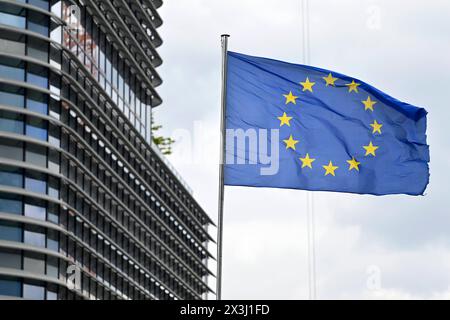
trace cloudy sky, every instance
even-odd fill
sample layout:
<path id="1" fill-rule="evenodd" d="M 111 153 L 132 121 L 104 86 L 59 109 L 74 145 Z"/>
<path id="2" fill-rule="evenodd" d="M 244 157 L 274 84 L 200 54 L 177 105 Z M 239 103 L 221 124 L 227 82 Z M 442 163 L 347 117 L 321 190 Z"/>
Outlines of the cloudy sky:
<path id="1" fill-rule="evenodd" d="M 310 41 L 312 65 L 337 71 L 365 81 L 401 100 L 428 109 L 428 140 L 431 150 L 431 180 L 425 197 L 397 196 L 378 197 L 319 192 L 314 193 L 316 230 L 317 297 L 322 299 L 425 298 L 450 298 L 450 137 L 449 131 L 450 109 L 450 2 L 443 0 L 424 1 L 352 0 L 310 0 Z M 219 146 L 220 66 L 220 33 L 231 33 L 230 50 L 298 63 L 302 62 L 302 37 L 301 0 L 174 0 L 166 1 L 160 11 L 165 23 L 160 30 L 164 43 L 160 50 L 164 63 L 159 71 L 165 83 L 158 89 L 165 101 L 155 112 L 156 121 L 164 125 L 164 133 L 176 139 L 175 151 L 170 160 L 192 188 L 202 207 L 216 220 Z M 226 187 L 223 295 L 224 299 L 308 299 L 306 204 L 306 193 L 302 191 Z"/>

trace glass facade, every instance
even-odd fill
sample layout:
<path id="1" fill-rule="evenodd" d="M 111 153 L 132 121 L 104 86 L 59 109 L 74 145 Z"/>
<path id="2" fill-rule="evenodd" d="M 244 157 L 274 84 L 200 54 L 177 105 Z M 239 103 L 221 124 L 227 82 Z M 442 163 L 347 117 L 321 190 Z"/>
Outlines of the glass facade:
<path id="1" fill-rule="evenodd" d="M 2 296 L 21 297 L 21 284 L 19 280 L 13 280 L 5 278 L 0 278 L 0 296 Z"/>
<path id="2" fill-rule="evenodd" d="M 5 4 L 7 5 L 3 5 L 0 11 L 0 19 L 1 23 L 10 26 L 18 28 L 25 28 L 26 26 L 25 10 L 19 7 L 13 6 L 15 5 L 9 5 Z"/>
<path id="3" fill-rule="evenodd" d="M 162 23 L 152 0 L 116 1 L 114 11 L 111 2 L 96 0 L 86 2 L 46 0 L 0 1 L 0 296 L 18 297 L 29 299 L 202 299 L 209 291 L 208 242 L 212 240 L 207 231 L 211 221 L 179 179 L 150 144 L 151 108 L 162 103 L 155 89 L 162 82 L 155 69 L 162 63 L 156 49 L 162 43 L 155 29 Z M 79 270 L 79 287 L 68 285 L 72 270 Z"/>
<path id="4" fill-rule="evenodd" d="M 0 101 L 2 105 L 10 106 L 20 108 L 24 108 L 24 93 L 23 95 L 24 90 L 18 87 L 2 84 L 0 86 Z M 0 75 L 3 76 L 1 73 Z"/>
<path id="5" fill-rule="evenodd" d="M 5 194 L 0 196 L 0 212 L 3 212 L 13 214 L 17 214 L 21 215 L 22 213 L 22 203 L 19 198 L 19 197 Z"/>
<path id="6" fill-rule="evenodd" d="M 17 242 L 21 242 L 22 240 L 22 230 L 17 224 L 8 222 L 0 222 L 0 238 L 1 240 Z"/>

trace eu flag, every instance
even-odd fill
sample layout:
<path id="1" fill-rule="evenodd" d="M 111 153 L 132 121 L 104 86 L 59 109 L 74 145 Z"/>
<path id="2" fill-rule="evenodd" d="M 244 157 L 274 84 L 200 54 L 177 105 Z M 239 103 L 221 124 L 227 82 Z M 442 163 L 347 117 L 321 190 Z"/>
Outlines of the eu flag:
<path id="1" fill-rule="evenodd" d="M 392 194 L 423 195 L 429 180 L 429 148 L 426 141 L 426 110 L 400 101 L 362 81 L 339 73 L 309 66 L 289 63 L 263 58 L 228 52 L 226 108 L 226 156 L 224 178 L 225 185 L 284 188 L 344 192 L 379 195 Z"/>

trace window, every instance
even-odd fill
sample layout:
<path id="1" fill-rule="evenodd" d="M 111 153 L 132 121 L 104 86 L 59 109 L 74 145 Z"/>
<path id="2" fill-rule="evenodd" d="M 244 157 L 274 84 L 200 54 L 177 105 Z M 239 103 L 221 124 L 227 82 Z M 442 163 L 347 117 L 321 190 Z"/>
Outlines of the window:
<path id="1" fill-rule="evenodd" d="M 48 87 L 48 69 L 44 67 L 32 64 L 28 64 L 27 75 L 27 82 L 34 85 L 47 89 Z"/>
<path id="2" fill-rule="evenodd" d="M 130 116 L 131 116 L 130 120 L 133 125 L 135 125 L 135 115 L 136 109 L 135 102 L 136 104 L 135 93 L 136 86 L 135 83 L 135 76 L 133 75 L 131 76 L 130 89 L 130 102 L 129 106 L 131 111 Z"/>
<path id="3" fill-rule="evenodd" d="M 19 280 L 15 280 L 3 278 L 0 278 L 0 295 L 7 296 L 21 297 L 21 283 Z"/>
<path id="4" fill-rule="evenodd" d="M 118 106 L 121 111 L 125 110 L 122 108 L 124 108 L 124 104 L 122 96 L 119 96 L 118 102 Z M 123 86 L 123 81 L 122 84 Z"/>
<path id="5" fill-rule="evenodd" d="M 21 170 L 21 169 L 5 167 L 6 166 L 0 166 L 0 185 L 8 186 L 12 187 L 21 188 L 23 187 L 23 176 Z"/>
<path id="6" fill-rule="evenodd" d="M 111 65 L 112 57 L 112 45 L 108 42 L 107 41 L 106 48 L 106 73 L 106 90 L 108 95 L 111 96 L 111 91 L 112 73 L 112 63 Z"/>
<path id="7" fill-rule="evenodd" d="M 49 1 L 47 0 L 28 0 L 29 5 L 30 4 L 41 8 L 47 10 L 49 9 Z"/>
<path id="8" fill-rule="evenodd" d="M 15 86 L 0 84 L 0 104 L 16 107 L 20 108 L 24 108 L 24 90 Z"/>
<path id="9" fill-rule="evenodd" d="M 49 230 L 47 234 L 47 248 L 53 251 L 58 252 L 59 252 L 59 237 L 58 232 L 57 232 L 53 230 Z"/>
<path id="10" fill-rule="evenodd" d="M 51 277 L 58 278 L 59 272 L 58 264 L 58 260 L 56 257 L 48 256 L 47 259 L 47 275 Z"/>
<path id="11" fill-rule="evenodd" d="M 47 115 L 48 113 L 48 95 L 30 90 L 28 90 L 27 99 L 27 109 L 43 114 Z"/>
<path id="12" fill-rule="evenodd" d="M 49 177 L 48 180 L 48 195 L 53 198 L 58 199 L 59 199 L 59 180 L 53 177 Z"/>
<path id="13" fill-rule="evenodd" d="M 58 205 L 53 203 L 49 203 L 48 206 L 48 215 L 47 220 L 56 224 L 60 223 L 59 222 L 59 207 Z"/>
<path id="14" fill-rule="evenodd" d="M 40 140 L 47 141 L 47 125 L 45 121 L 40 119 L 34 118 L 29 117 L 27 120 L 26 129 L 26 135 L 27 135 Z"/>
<path id="15" fill-rule="evenodd" d="M 19 114 L 11 112 L 5 111 L 0 111 L 0 130 L 14 133 L 19 134 L 23 134 L 24 129 L 23 116 Z"/>
<path id="16" fill-rule="evenodd" d="M 126 105 L 129 105 L 130 93 L 129 78 L 130 76 L 128 68 L 126 67 L 125 71 L 125 75 L 124 92 L 124 101 Z"/>
<path id="17" fill-rule="evenodd" d="M 23 269 L 26 271 L 37 274 L 45 274 L 45 257 L 43 254 L 39 254 L 30 252 L 26 252 L 24 253 L 23 264 Z"/>
<path id="18" fill-rule="evenodd" d="M 151 143 L 152 140 L 151 137 L 152 130 L 149 128 L 151 128 L 152 118 L 151 120 L 152 115 L 151 114 L 151 109 L 149 104 L 147 109 L 146 107 L 146 128 L 148 128 L 146 131 L 146 141 L 150 143 Z"/>
<path id="19" fill-rule="evenodd" d="M 22 228 L 18 227 L 18 225 L 13 223 L 5 222 L 0 222 L 0 239 L 3 240 L 9 241 L 22 242 Z"/>
<path id="20" fill-rule="evenodd" d="M 49 87 L 53 98 L 55 103 L 53 105 L 58 107 L 56 110 L 59 110 L 59 103 L 55 101 L 60 101 L 61 91 L 61 77 L 55 73 L 53 72 L 49 72 Z"/>
<path id="21" fill-rule="evenodd" d="M 27 51 L 27 55 L 31 57 L 44 62 L 48 62 L 49 56 L 49 47 L 47 42 L 43 40 L 32 38 L 34 37 L 28 37 L 27 44 L 28 42 Z"/>
<path id="22" fill-rule="evenodd" d="M 24 63 L 20 60 L 11 58 L 3 57 L 1 58 L 0 59 L 0 77 L 12 80 L 20 81 L 24 81 L 25 72 L 24 71 Z"/>
<path id="23" fill-rule="evenodd" d="M 9 194 L 1 194 L 0 197 L 0 212 L 14 214 L 22 215 L 22 202 L 18 196 L 14 196 Z"/>
<path id="24" fill-rule="evenodd" d="M 59 152 L 58 152 L 54 150 L 49 150 L 48 163 L 48 168 L 52 171 L 58 173 L 60 172 L 60 157 Z"/>
<path id="25" fill-rule="evenodd" d="M 118 66 L 117 62 L 118 58 L 117 52 L 114 50 L 113 51 L 114 53 L 113 56 L 114 63 L 113 61 L 112 79 L 112 83 L 113 89 L 112 94 L 113 92 L 112 98 L 115 104 L 119 103 L 118 102 L 118 98 L 117 100 L 118 94 L 117 90 L 118 86 Z"/>
<path id="26" fill-rule="evenodd" d="M 49 36 L 49 30 L 48 26 L 49 22 L 49 17 L 46 15 L 29 10 L 28 15 L 28 29 L 35 32 L 39 33 L 45 36 Z"/>
<path id="27" fill-rule="evenodd" d="M 47 290 L 47 295 L 46 299 L 49 300 L 57 300 L 57 293 L 55 288 L 53 292 L 53 290 Z"/>
<path id="28" fill-rule="evenodd" d="M 2 4 L 1 10 L 0 13 L 0 19 L 1 23 L 7 25 L 18 28 L 25 28 L 26 23 L 25 14 L 25 9 L 13 5 L 7 4 Z"/>
<path id="29" fill-rule="evenodd" d="M 23 143 L 19 141 L 15 141 L 6 139 L 0 139 L 0 157 L 1 157 L 14 160 L 23 161 Z"/>
<path id="30" fill-rule="evenodd" d="M 45 147 L 28 143 L 26 147 L 26 162 L 33 165 L 40 166 L 45 168 L 47 165 L 47 160 L 46 149 Z"/>
<path id="31" fill-rule="evenodd" d="M 49 130 L 49 143 L 56 147 L 60 147 L 61 143 L 60 136 L 61 138 L 61 131 L 59 127 L 51 124 Z"/>
<path id="32" fill-rule="evenodd" d="M 18 33 L 5 30 L 2 30 L 0 41 L 0 48 L 1 46 L 3 52 L 6 53 L 14 55 L 25 55 L 25 35 Z"/>
<path id="33" fill-rule="evenodd" d="M 55 100 L 55 97 L 52 97 L 52 99 L 50 99 L 49 114 L 51 116 L 54 118 L 59 119 L 61 118 L 61 109 L 59 101 Z"/>
<path id="34" fill-rule="evenodd" d="M 17 251 L 4 249 L 0 249 L 0 267 L 3 268 L 18 269 L 22 269 L 22 258 L 21 253 Z"/>
<path id="35" fill-rule="evenodd" d="M 46 220 L 46 209 L 45 204 L 43 201 L 39 201 L 29 200 L 34 202 L 26 202 L 24 208 L 24 212 L 25 216 L 41 220 Z"/>
<path id="36" fill-rule="evenodd" d="M 46 244 L 45 237 L 46 239 L 45 234 L 42 228 L 34 227 L 35 226 L 30 226 L 25 229 L 24 234 L 24 242 L 27 244 L 40 247 L 44 247 L 44 249 Z"/>
<path id="37" fill-rule="evenodd" d="M 135 111 L 137 119 L 140 123 L 141 121 L 142 123 L 143 117 L 141 117 L 141 88 L 138 86 L 137 85 L 136 92 L 136 106 Z"/>
<path id="38" fill-rule="evenodd" d="M 99 66 L 100 70 L 99 75 L 99 81 L 102 88 L 105 88 L 105 80 L 104 76 L 105 70 L 105 37 L 103 33 L 101 32 L 99 32 L 100 43 L 99 58 Z"/>
<path id="39" fill-rule="evenodd" d="M 37 285 L 29 283 L 24 283 L 23 288 L 23 296 L 25 299 L 40 300 L 44 300 L 45 298 L 45 288 L 42 286 Z"/>
<path id="40" fill-rule="evenodd" d="M 45 175 L 41 174 L 28 172 L 25 179 L 25 188 L 26 190 L 38 193 L 46 194 L 47 192 L 47 184 Z"/>
<path id="41" fill-rule="evenodd" d="M 92 30 L 92 17 L 84 10 L 83 9 L 83 14 L 85 17 L 85 29 L 86 39 L 85 43 L 86 59 L 86 63 L 85 63 L 89 70 L 92 72 L 92 49 L 94 45 L 94 41 L 92 35 L 93 35 Z"/>

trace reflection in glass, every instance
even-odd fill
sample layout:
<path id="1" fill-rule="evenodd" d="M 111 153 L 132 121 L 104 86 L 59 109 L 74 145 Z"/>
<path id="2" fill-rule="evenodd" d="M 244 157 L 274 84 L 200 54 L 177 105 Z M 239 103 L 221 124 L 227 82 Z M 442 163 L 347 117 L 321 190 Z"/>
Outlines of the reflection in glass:
<path id="1" fill-rule="evenodd" d="M 58 234 L 56 231 L 50 230 L 48 231 L 47 240 L 47 248 L 53 251 L 58 252 L 59 250 L 59 243 Z"/>
<path id="2" fill-rule="evenodd" d="M 17 269 L 21 269 L 22 267 L 22 256 L 19 251 L 4 249 L 0 249 L 0 267 L 2 268 Z"/>
<path id="3" fill-rule="evenodd" d="M 27 55 L 38 60 L 40 60 L 44 62 L 48 62 L 49 53 L 48 52 L 48 44 L 46 41 L 29 37 L 27 41 L 28 41 L 27 51 Z"/>
<path id="4" fill-rule="evenodd" d="M 53 198 L 58 199 L 59 199 L 59 180 L 53 177 L 49 177 L 48 180 L 48 195 Z"/>
<path id="5" fill-rule="evenodd" d="M 0 130 L 14 133 L 19 134 L 23 134 L 23 130 L 24 126 L 23 119 L 22 115 L 11 112 L 4 111 L 0 111 Z"/>
<path id="6" fill-rule="evenodd" d="M 48 112 L 48 95 L 36 92 L 29 90 L 27 96 L 27 109 L 46 115 Z"/>
<path id="7" fill-rule="evenodd" d="M 44 206 L 40 206 L 28 203 L 25 203 L 24 211 L 25 215 L 25 216 L 45 221 L 46 219 L 46 209 Z"/>
<path id="8" fill-rule="evenodd" d="M 49 203 L 48 206 L 48 215 L 47 220 L 56 224 L 60 223 L 59 222 L 59 209 L 58 205 L 53 203 Z"/>
<path id="9" fill-rule="evenodd" d="M 46 124 L 43 120 L 34 118 L 28 118 L 27 124 L 26 127 L 26 135 L 27 135 L 40 140 L 47 141 L 47 128 Z"/>
<path id="10" fill-rule="evenodd" d="M 45 147 L 29 143 L 26 148 L 26 158 L 25 158 L 27 163 L 46 168 L 47 164 L 47 158 L 46 151 L 47 151 Z"/>
<path id="11" fill-rule="evenodd" d="M 28 67 L 27 78 L 27 82 L 34 85 L 47 89 L 48 87 L 48 72 L 47 68 L 34 65 L 29 65 Z"/>
<path id="12" fill-rule="evenodd" d="M 41 8 L 47 10 L 49 9 L 49 1 L 47 0 L 28 0 L 28 3 L 31 5 L 33 5 Z"/>
<path id="13" fill-rule="evenodd" d="M 0 104 L 22 108 L 24 107 L 24 100 L 23 89 L 18 88 L 13 86 L 0 84 Z"/>
<path id="14" fill-rule="evenodd" d="M 21 283 L 19 280 L 15 280 L 0 278 L 0 295 L 5 296 L 21 297 Z"/>
<path id="15" fill-rule="evenodd" d="M 44 255 L 30 252 L 26 252 L 25 254 L 24 252 L 23 265 L 23 269 L 26 271 L 37 274 L 45 274 L 45 257 Z"/>
<path id="16" fill-rule="evenodd" d="M 22 161 L 23 159 L 23 143 L 19 141 L 10 140 L 8 139 L 4 139 L 0 138 L 0 157 L 9 159 L 13 160 Z"/>
<path id="17" fill-rule="evenodd" d="M 0 167 L 0 185 L 14 187 L 18 188 L 22 188 L 23 184 L 23 176 L 20 169 L 12 169 L 5 167 L 1 166 L 3 167 Z"/>
<path id="18" fill-rule="evenodd" d="M 35 285 L 26 283 L 24 283 L 23 288 L 23 298 L 27 299 L 36 300 L 44 300 L 45 298 L 45 288 L 42 286 Z"/>
<path id="19" fill-rule="evenodd" d="M 44 180 L 42 180 L 46 178 L 36 175 L 32 175 L 28 174 L 25 179 L 25 189 L 28 191 L 39 193 L 46 194 L 47 190 L 47 182 Z"/>
<path id="20" fill-rule="evenodd" d="M 48 161 L 48 168 L 52 171 L 58 173 L 60 172 L 60 164 L 59 166 L 60 161 L 60 157 L 58 152 L 54 150 L 49 150 Z"/>
<path id="21" fill-rule="evenodd" d="M 44 233 L 43 230 L 33 227 L 28 227 L 24 232 L 24 242 L 27 244 L 31 245 L 45 248 L 45 242 L 46 238 Z"/>
<path id="22" fill-rule="evenodd" d="M 19 81 L 24 81 L 25 72 L 24 69 L 24 63 L 21 61 L 16 59 L 6 58 L 2 58 L 4 57 L 0 58 L 0 77 L 12 80 Z"/>
<path id="23" fill-rule="evenodd" d="M 49 17 L 43 14 L 31 11 L 29 11 L 28 16 L 28 29 L 35 32 L 39 33 L 47 37 L 49 34 L 49 30 L 48 26 L 49 22 Z"/>
<path id="24" fill-rule="evenodd" d="M 48 256 L 47 261 L 47 275 L 51 277 L 58 278 L 59 269 L 58 266 L 58 260 L 56 257 Z M 48 298 L 48 295 L 47 296 Z"/>
<path id="25" fill-rule="evenodd" d="M 3 240 L 9 241 L 20 242 L 22 241 L 22 228 L 20 228 L 17 224 L 6 222 L 0 222 L 0 239 Z"/>
<path id="26" fill-rule="evenodd" d="M 20 10 L 16 10 L 16 14 L 5 12 L 0 12 L 0 23 L 3 24 L 18 28 L 25 28 L 26 22 L 25 16 L 21 16 L 17 14 L 24 13 L 25 11 L 26 10 L 22 10 L 18 9 Z M 3 4 L 2 7 L 2 11 L 4 11 L 6 7 L 11 8 L 14 6 L 10 6 Z"/>
<path id="27" fill-rule="evenodd" d="M 0 196 L 0 212 L 14 214 L 22 215 L 22 202 L 18 196 L 15 196 L 7 194 L 3 194 L 1 195 Z"/>

